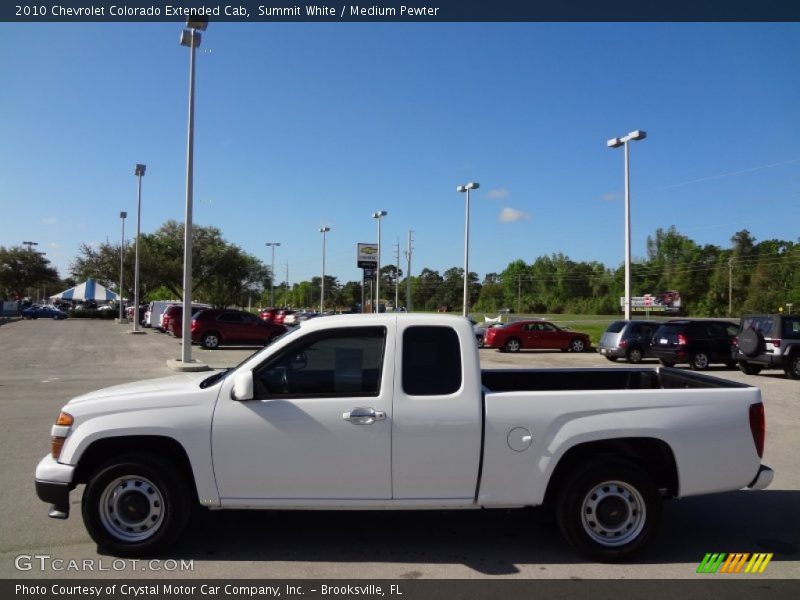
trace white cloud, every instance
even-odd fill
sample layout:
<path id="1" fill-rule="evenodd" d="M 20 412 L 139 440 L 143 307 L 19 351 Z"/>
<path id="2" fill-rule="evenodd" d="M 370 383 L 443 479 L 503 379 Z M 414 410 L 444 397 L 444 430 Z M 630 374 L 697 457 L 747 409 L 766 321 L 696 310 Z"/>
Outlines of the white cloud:
<path id="1" fill-rule="evenodd" d="M 41 222 L 46 225 L 51 225 L 56 223 L 57 219 L 54 217 L 50 217 L 46 218 L 43 218 Z"/>
<path id="2" fill-rule="evenodd" d="M 499 220 L 506 223 L 527 220 L 531 220 L 531 215 L 515 209 L 507 207 L 500 212 L 499 216 Z"/>
<path id="3" fill-rule="evenodd" d="M 489 190 L 487 196 L 490 200 L 494 200 L 506 198 L 510 195 L 507 189 L 503 188 L 497 188 Z"/>

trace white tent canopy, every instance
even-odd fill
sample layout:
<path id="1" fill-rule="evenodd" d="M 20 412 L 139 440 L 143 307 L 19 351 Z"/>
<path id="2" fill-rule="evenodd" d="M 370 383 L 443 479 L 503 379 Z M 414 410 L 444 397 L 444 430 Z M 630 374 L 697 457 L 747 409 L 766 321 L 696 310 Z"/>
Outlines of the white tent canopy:
<path id="1" fill-rule="evenodd" d="M 76 286 L 58 294 L 49 297 L 53 300 L 59 299 L 66 300 L 82 301 L 93 300 L 97 302 L 101 302 L 116 301 L 118 297 L 116 293 L 109 290 L 97 282 L 93 279 L 89 278 L 84 282 Z"/>

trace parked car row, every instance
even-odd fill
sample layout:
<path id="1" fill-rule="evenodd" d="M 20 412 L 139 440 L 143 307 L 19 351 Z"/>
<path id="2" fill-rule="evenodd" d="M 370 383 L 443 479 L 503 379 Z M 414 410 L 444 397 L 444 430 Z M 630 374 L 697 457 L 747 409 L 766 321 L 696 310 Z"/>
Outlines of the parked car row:
<path id="1" fill-rule="evenodd" d="M 644 358 L 656 358 L 664 366 L 687 364 L 694 370 L 705 370 L 712 363 L 724 364 L 730 368 L 738 367 L 747 375 L 757 375 L 764 368 L 782 368 L 789 378 L 800 379 L 800 315 L 771 314 L 767 315 L 744 315 L 738 324 L 731 321 L 708 319 L 675 319 L 664 322 L 634 320 L 613 322 L 602 335 L 597 351 L 613 362 L 621 357 L 638 364 Z"/>

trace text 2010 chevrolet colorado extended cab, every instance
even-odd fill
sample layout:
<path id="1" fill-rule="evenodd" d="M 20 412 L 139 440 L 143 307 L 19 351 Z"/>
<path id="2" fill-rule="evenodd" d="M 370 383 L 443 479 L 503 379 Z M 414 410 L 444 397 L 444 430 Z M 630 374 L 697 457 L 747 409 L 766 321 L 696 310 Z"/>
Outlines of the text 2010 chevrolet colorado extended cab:
<path id="1" fill-rule="evenodd" d="M 654 536 L 662 499 L 769 485 L 773 472 L 760 464 L 766 431 L 759 389 L 673 369 L 481 370 L 472 328 L 466 318 L 403 314 L 330 317 L 313 320 L 226 372 L 177 376 L 117 386 L 75 398 L 65 406 L 52 430 L 53 448 L 35 470 L 38 497 L 52 504 L 51 517 L 68 517 L 70 489 L 85 482 L 82 511 L 87 530 L 99 545 L 120 556 L 145 555 L 161 551 L 181 533 L 194 504 L 213 509 L 462 509 L 553 505 L 565 537 L 579 550 L 599 560 L 620 560 L 635 554 Z"/>

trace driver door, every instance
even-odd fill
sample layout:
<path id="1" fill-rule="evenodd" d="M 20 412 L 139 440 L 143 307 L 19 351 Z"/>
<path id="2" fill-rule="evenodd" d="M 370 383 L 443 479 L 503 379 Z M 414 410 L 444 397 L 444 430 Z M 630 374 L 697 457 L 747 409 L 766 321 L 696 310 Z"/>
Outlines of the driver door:
<path id="1" fill-rule="evenodd" d="M 227 396 L 220 398 L 215 409 L 212 432 L 212 446 L 215 475 L 223 505 L 250 500 L 355 500 L 391 498 L 391 458 L 392 378 L 384 372 L 393 364 L 385 355 L 393 356 L 393 349 L 386 349 L 387 331 L 385 327 L 369 326 L 312 332 L 271 356 L 253 370 L 254 400 L 236 401 Z"/>

